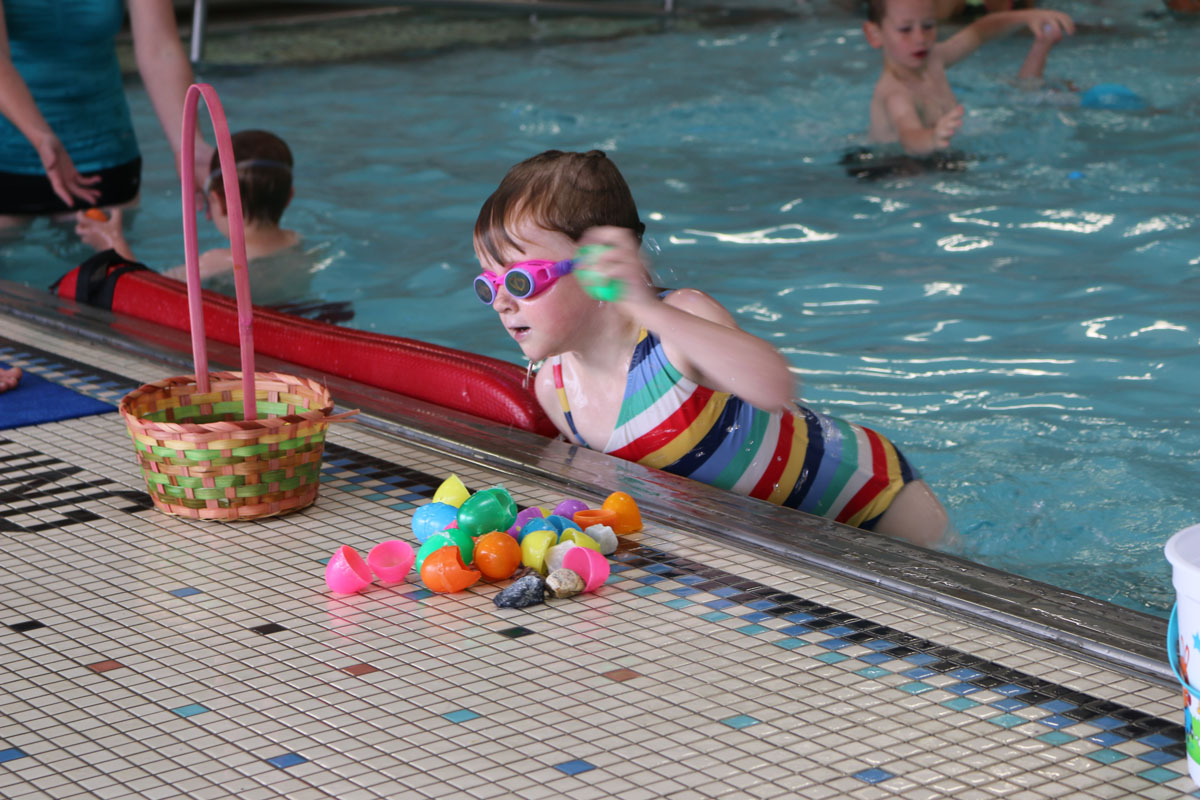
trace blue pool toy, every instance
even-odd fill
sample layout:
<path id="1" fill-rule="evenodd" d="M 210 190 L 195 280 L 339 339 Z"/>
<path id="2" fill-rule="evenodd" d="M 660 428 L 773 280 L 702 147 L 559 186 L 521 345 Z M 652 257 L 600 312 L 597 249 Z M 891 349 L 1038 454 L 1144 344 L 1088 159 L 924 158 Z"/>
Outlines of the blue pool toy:
<path id="1" fill-rule="evenodd" d="M 1116 83 L 1103 83 L 1095 86 L 1082 93 L 1080 100 L 1082 107 L 1087 108 L 1118 110 L 1141 110 L 1146 108 L 1146 103 L 1140 96 L 1124 85 Z"/>

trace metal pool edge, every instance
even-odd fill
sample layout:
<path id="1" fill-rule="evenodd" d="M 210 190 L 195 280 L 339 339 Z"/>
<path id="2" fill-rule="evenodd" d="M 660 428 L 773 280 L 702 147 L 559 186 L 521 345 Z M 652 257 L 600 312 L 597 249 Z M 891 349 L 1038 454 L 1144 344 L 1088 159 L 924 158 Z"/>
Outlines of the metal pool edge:
<path id="1" fill-rule="evenodd" d="M 560 441 L 556 441 L 262 356 L 258 367 L 324 379 L 342 408 L 361 407 L 363 424 L 431 450 L 473 460 L 528 481 L 554 484 L 566 491 L 601 497 L 620 489 L 635 495 L 645 515 L 700 537 L 746 548 L 774 559 L 861 584 L 1033 640 L 1045 642 L 1114 667 L 1169 685 L 1174 683 L 1165 654 L 1166 620 L 939 552 L 733 494 Z M 174 372 L 190 372 L 190 343 L 186 334 L 122 316 L 119 333 L 110 327 L 116 316 L 0 280 L 0 311 L 36 326 L 48 328 L 172 366 Z M 209 341 L 209 355 L 214 364 L 238 365 L 236 349 Z"/>

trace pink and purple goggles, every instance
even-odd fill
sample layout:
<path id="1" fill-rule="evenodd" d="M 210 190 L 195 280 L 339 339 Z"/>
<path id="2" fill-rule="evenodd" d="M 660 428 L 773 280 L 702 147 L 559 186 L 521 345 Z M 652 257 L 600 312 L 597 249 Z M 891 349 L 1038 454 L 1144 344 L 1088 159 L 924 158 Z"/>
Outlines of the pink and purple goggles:
<path id="1" fill-rule="evenodd" d="M 502 285 L 513 298 L 522 299 L 534 296 L 546 290 L 560 278 L 571 272 L 575 265 L 573 258 L 555 262 L 544 260 L 529 260 L 516 263 L 506 271 L 502 277 L 487 269 L 474 280 L 475 293 L 482 303 L 489 305 L 494 303 L 498 289 Z"/>

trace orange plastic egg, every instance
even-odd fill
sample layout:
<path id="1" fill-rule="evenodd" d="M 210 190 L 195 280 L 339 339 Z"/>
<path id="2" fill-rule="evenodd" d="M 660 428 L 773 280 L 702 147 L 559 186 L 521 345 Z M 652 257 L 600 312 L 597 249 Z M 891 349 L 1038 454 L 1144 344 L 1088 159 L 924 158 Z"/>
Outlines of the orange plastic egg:
<path id="1" fill-rule="evenodd" d="M 617 516 L 615 523 L 610 526 L 616 534 L 620 535 L 640 531 L 643 525 L 639 509 L 635 501 L 629 494 L 622 492 L 614 492 L 604 501 L 602 508 L 615 512 Z"/>
<path id="2" fill-rule="evenodd" d="M 578 511 L 574 514 L 573 521 L 584 530 L 593 525 L 604 525 L 614 529 L 617 523 L 618 517 L 617 512 L 611 509 L 602 508 L 600 509 L 586 509 Z"/>
<path id="3" fill-rule="evenodd" d="M 474 554 L 475 566 L 487 579 L 498 580 L 510 577 L 521 563 L 522 556 L 521 549 L 515 538 L 504 532 L 494 531 L 481 536 L 476 542 Z"/>
<path id="4" fill-rule="evenodd" d="M 86 210 L 84 213 L 86 217 L 97 221 L 104 222 L 108 221 L 109 217 L 106 212 L 98 208 L 92 208 Z"/>
<path id="5" fill-rule="evenodd" d="M 461 559 L 458 547 L 448 546 L 439 549 L 426 558 L 420 570 L 421 579 L 429 589 L 441 593 L 449 593 L 463 590 L 477 582 L 481 576 L 480 572 L 466 568 Z"/>

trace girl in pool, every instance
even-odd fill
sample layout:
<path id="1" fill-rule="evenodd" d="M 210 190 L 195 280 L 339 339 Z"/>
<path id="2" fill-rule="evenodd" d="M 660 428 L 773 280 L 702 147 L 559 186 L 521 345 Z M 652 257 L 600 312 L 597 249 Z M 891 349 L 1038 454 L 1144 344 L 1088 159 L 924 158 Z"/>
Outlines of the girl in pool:
<path id="1" fill-rule="evenodd" d="M 571 153 L 550 150 L 514 166 L 483 205 L 474 230 L 474 246 L 484 272 L 475 281 L 480 300 L 490 304 L 529 360 L 546 362 L 535 378 L 535 391 L 541 405 L 568 441 L 744 494 L 928 546 L 940 542 L 947 530 L 947 514 L 934 494 L 886 437 L 796 404 L 794 379 L 783 356 L 765 341 L 741 330 L 725 307 L 698 289 L 655 290 L 639 248 L 643 227 L 626 181 L 603 152 Z M 623 289 L 610 303 L 592 298 L 575 276 L 554 268 L 588 244 L 601 246 L 589 267 Z"/>

